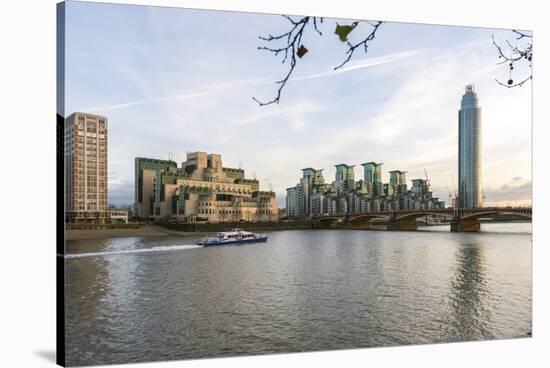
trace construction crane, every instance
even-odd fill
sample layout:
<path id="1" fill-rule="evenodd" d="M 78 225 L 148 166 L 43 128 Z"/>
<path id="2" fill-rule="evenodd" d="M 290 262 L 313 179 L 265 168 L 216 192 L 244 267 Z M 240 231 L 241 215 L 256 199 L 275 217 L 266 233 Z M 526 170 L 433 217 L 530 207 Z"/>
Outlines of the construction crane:
<path id="1" fill-rule="evenodd" d="M 446 182 L 444 182 L 445 184 L 446 189 L 448 193 L 449 206 L 452 206 L 452 198 L 453 196 L 451 191 L 450 191 Z"/>
<path id="2" fill-rule="evenodd" d="M 430 183 L 426 169 L 424 167 L 424 171 L 426 179 L 426 189 L 429 190 L 430 184 Z"/>

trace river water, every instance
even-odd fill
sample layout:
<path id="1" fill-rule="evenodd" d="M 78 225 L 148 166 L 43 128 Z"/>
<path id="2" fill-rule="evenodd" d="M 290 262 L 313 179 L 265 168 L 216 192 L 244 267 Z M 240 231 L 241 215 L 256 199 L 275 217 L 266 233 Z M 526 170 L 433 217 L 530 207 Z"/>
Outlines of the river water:
<path id="1" fill-rule="evenodd" d="M 504 224 L 483 224 L 481 233 L 450 233 L 447 226 L 433 226 L 414 232 L 365 231 L 357 230 L 299 230 L 270 232 L 268 243 L 203 248 L 193 245 L 199 236 L 178 237 L 122 238 L 71 241 L 67 242 L 66 273 L 66 348 L 68 365 L 81 365 L 149 361 L 288 352 L 527 337 L 532 327 L 531 223 Z"/>

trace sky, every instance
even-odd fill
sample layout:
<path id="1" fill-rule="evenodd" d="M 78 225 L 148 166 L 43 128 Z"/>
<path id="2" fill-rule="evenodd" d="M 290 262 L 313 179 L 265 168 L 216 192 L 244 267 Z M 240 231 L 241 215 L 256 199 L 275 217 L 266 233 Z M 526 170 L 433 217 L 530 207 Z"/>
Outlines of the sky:
<path id="1" fill-rule="evenodd" d="M 356 181 L 363 176 L 361 162 L 383 162 L 383 182 L 389 181 L 389 170 L 406 170 L 408 180 L 425 177 L 426 169 L 435 196 L 447 201 L 449 192 L 456 191 L 458 170 L 458 111 L 465 84 L 474 83 L 482 111 L 483 188 L 486 198 L 485 205 L 526 205 L 531 203 L 531 81 L 519 88 L 504 88 L 494 81 L 508 79 L 507 66 L 497 65 L 498 55 L 492 43 L 492 34 L 499 43 L 515 39 L 510 30 L 384 22 L 380 27 L 366 54 L 358 49 L 349 63 L 339 70 L 332 70 L 345 59 L 347 48 L 334 33 L 336 24 L 351 24 L 351 20 L 325 18 L 320 27 L 322 37 L 308 28 L 302 41 L 309 51 L 297 64 L 293 75 L 283 90 L 280 103 L 261 107 L 251 99 L 271 100 L 278 92 L 276 83 L 289 70 L 280 57 L 257 48 L 268 44 L 257 37 L 283 33 L 290 29 L 288 21 L 279 15 L 144 6 L 75 2 L 69 1 L 66 8 L 65 75 L 65 115 L 78 111 L 103 115 L 108 118 L 109 138 L 109 202 L 117 205 L 132 204 L 134 196 L 134 157 L 168 159 L 170 153 L 179 164 L 185 160 L 186 152 L 201 151 L 221 154 L 224 167 L 238 167 L 241 162 L 248 178 L 255 174 L 262 190 L 273 188 L 282 207 L 286 190 L 298 182 L 304 167 L 324 169 L 325 181 L 332 182 L 336 163 L 355 165 Z M 350 35 L 350 42 L 359 41 L 370 32 L 368 23 L 360 23 Z M 525 76 L 530 70 L 516 69 L 517 76 Z"/>

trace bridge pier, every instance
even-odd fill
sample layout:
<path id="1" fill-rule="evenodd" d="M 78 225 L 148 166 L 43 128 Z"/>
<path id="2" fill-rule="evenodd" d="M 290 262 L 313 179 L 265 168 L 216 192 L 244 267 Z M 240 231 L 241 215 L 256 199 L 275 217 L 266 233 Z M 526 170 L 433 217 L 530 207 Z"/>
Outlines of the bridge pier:
<path id="1" fill-rule="evenodd" d="M 472 219 L 468 220 L 455 220 L 451 221 L 451 232 L 479 232 L 480 230 L 480 221 L 477 219 Z"/>

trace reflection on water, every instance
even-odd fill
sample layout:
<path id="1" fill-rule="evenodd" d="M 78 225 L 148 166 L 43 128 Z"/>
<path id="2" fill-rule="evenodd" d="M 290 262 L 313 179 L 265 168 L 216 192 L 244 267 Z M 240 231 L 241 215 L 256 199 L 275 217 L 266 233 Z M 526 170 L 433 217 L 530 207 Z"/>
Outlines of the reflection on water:
<path id="1" fill-rule="evenodd" d="M 481 233 L 488 233 L 511 234 L 532 234 L 532 222 L 514 222 L 510 223 L 486 222 L 482 222 L 480 230 Z M 434 225 L 419 227 L 419 231 L 431 231 L 450 232 L 450 224 L 445 224 L 443 225 Z"/>
<path id="2" fill-rule="evenodd" d="M 483 247 L 479 246 L 474 242 L 459 246 L 456 252 L 455 261 L 456 269 L 450 278 L 450 295 L 449 300 L 453 313 L 449 314 L 450 319 L 447 324 L 447 341 L 489 339 L 494 337 L 490 331 L 491 315 L 490 311 L 485 306 L 487 302 L 491 298 L 490 291 L 487 287 L 484 261 L 483 256 Z"/>
<path id="3" fill-rule="evenodd" d="M 272 232 L 266 244 L 203 248 L 192 247 L 198 237 L 121 238 L 102 240 L 71 241 L 67 245 L 68 252 L 79 256 L 66 259 L 67 356 L 69 365 L 99 364 L 298 351 L 520 337 L 531 331 L 531 236 L 525 224 L 497 224 L 486 233 L 414 232 L 343 231 L 333 230 Z"/>

